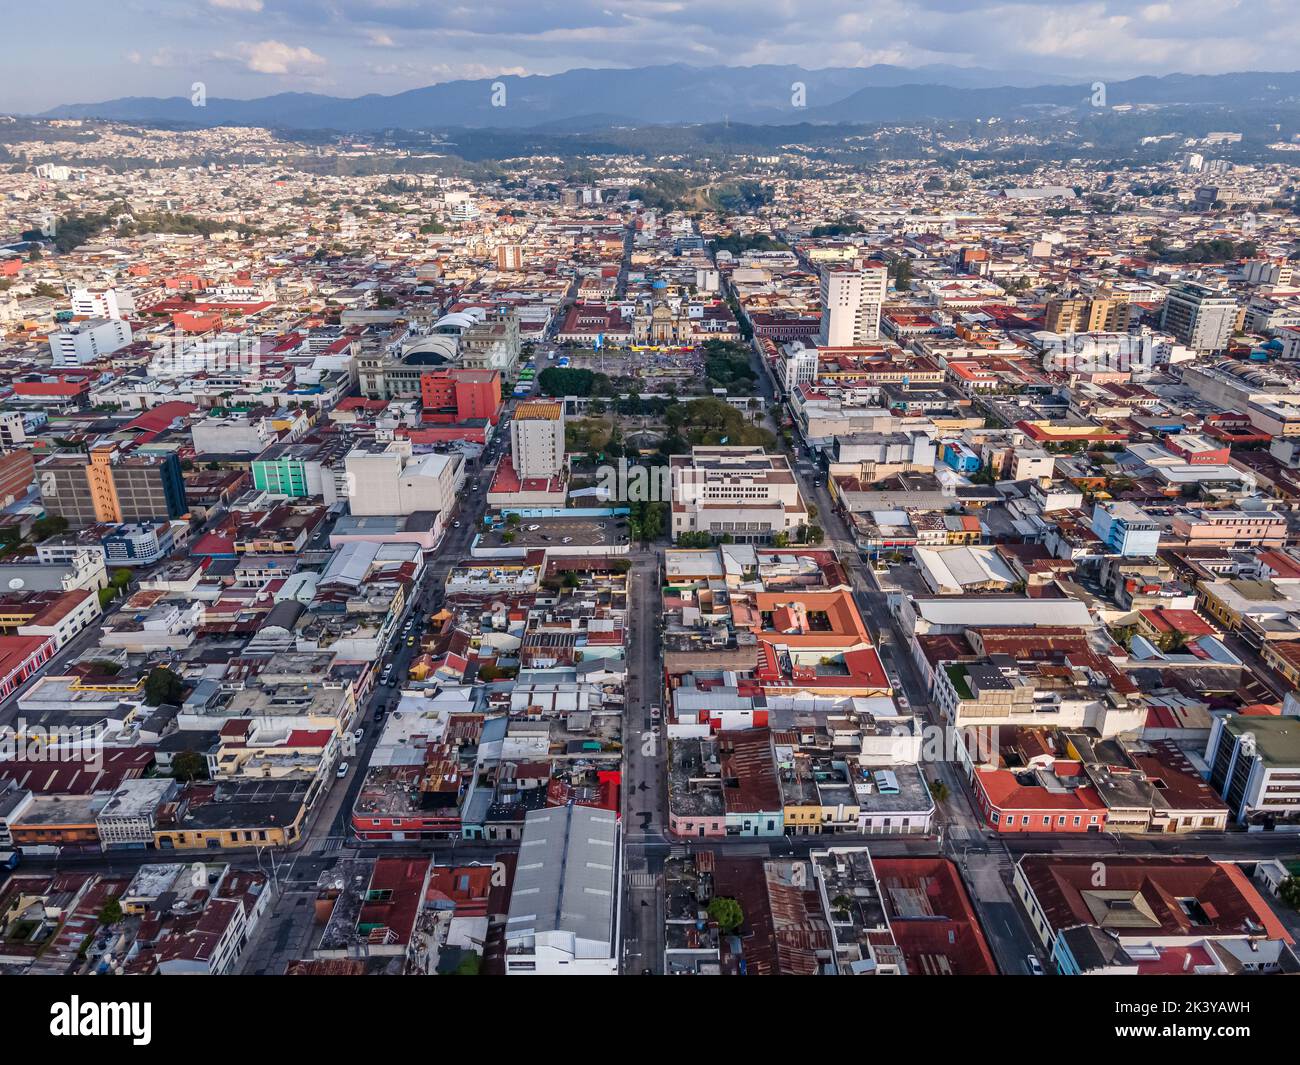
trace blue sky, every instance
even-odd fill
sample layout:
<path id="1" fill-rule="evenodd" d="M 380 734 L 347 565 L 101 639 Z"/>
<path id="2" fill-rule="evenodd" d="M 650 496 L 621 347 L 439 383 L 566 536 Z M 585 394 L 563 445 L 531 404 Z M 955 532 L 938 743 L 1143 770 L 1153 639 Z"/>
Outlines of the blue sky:
<path id="1" fill-rule="evenodd" d="M 1180 0 L 1140 3 L 1123 0 L 888 0 L 709 0 L 450 0 L 114 0 L 3 0 L 3 24 L 10 42 L 0 83 L 0 110 L 35 112 L 59 104 L 134 95 L 189 96 L 191 82 L 203 80 L 210 96 L 245 98 L 292 90 L 344 95 L 391 93 L 446 80 L 511 73 L 552 73 L 580 66 L 633 66 L 666 62 L 717 64 L 796 63 L 807 67 L 939 63 L 1065 74 L 1086 81 L 1151 73 L 1294 69 L 1300 65 L 1300 5 L 1293 0 Z"/>

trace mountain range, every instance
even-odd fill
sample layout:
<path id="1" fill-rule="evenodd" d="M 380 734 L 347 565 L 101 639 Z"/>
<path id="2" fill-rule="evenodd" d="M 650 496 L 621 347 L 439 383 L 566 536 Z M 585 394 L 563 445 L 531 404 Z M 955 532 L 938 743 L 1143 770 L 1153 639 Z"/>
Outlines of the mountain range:
<path id="1" fill-rule="evenodd" d="M 209 97 L 203 107 L 193 106 L 187 97 L 131 97 L 58 106 L 38 117 L 174 123 L 198 126 L 249 125 L 286 129 L 356 132 L 390 129 L 596 129 L 622 125 L 677 124 L 730 120 L 755 124 L 848 123 L 958 119 L 1040 113 L 1044 109 L 1083 109 L 1093 101 L 1094 85 L 1045 76 L 977 68 L 930 66 L 911 69 L 883 64 L 859 68 L 805 69 L 797 66 L 701 67 L 676 64 L 625 69 L 575 69 L 563 73 L 450 81 L 391 95 L 370 94 L 351 98 L 309 93 L 286 93 L 246 100 Z M 1243 74 L 1146 76 L 1105 83 L 1105 104 L 1300 108 L 1300 72 Z M 801 106 L 795 105 L 799 85 L 803 85 Z"/>

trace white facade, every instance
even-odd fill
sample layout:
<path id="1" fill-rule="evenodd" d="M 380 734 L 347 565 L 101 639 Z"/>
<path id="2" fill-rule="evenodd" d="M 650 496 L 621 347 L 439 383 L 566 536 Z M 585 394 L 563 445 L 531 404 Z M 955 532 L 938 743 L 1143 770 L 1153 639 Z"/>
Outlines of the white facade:
<path id="1" fill-rule="evenodd" d="M 887 291 L 887 268 L 880 263 L 855 263 L 851 265 L 831 264 L 822 267 L 820 288 L 822 315 L 819 343 L 823 346 L 839 347 L 858 346 L 879 340 L 881 309 Z"/>
<path id="2" fill-rule="evenodd" d="M 670 464 L 672 480 L 672 534 L 675 539 L 687 532 L 706 532 L 716 537 L 729 536 L 737 543 L 768 542 L 777 533 L 787 533 L 808 522 L 808 512 L 785 455 L 767 453 L 758 446 L 695 446 L 690 457 L 674 456 Z"/>
<path id="3" fill-rule="evenodd" d="M 783 348 L 783 356 L 781 364 L 783 385 L 787 392 L 793 392 L 801 385 L 815 383 L 818 375 L 818 353 L 816 348 L 806 346 L 800 342 L 793 342 Z"/>
<path id="4" fill-rule="evenodd" d="M 130 345 L 133 337 L 130 325 L 120 320 L 104 318 L 94 318 L 69 324 L 50 334 L 49 341 L 54 367 L 78 366 L 90 363 Z"/>
<path id="5" fill-rule="evenodd" d="M 563 468 L 565 449 L 564 421 L 562 411 L 554 417 L 545 417 L 528 409 L 529 405 L 522 405 L 510 425 L 512 456 L 512 464 L 520 479 L 548 479 L 558 475 Z M 554 407 L 559 411 L 559 404 L 540 404 L 536 407 Z"/>
<path id="6" fill-rule="evenodd" d="M 116 289 L 109 288 L 99 292 L 93 292 L 85 288 L 77 288 L 73 293 L 71 298 L 73 314 L 78 317 L 111 319 L 115 320 L 123 318 L 123 313 L 133 313 L 135 309 L 133 297 L 129 292 L 123 292 L 120 296 Z"/>
<path id="7" fill-rule="evenodd" d="M 435 453 L 412 455 L 408 441 L 395 441 L 382 451 L 359 448 L 350 452 L 345 460 L 350 510 L 354 516 L 386 515 L 407 515 L 424 511 L 447 514 L 453 509 L 464 480 L 464 459 L 462 455 Z"/>

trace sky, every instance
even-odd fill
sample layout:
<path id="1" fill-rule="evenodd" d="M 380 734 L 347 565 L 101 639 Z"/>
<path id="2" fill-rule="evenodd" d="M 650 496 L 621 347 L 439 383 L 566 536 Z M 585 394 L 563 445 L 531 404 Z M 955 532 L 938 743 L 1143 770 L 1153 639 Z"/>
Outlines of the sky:
<path id="1" fill-rule="evenodd" d="M 946 64 L 1066 75 L 1082 81 L 1143 75 L 1300 68 L 1300 4 L 1292 0 L 1174 0 L 1141 3 L 1122 0 L 712 0 L 117 0 L 0 0 L 0 22 L 10 43 L 0 75 L 0 111 L 36 113 L 56 105 L 132 96 L 190 96 L 193 82 L 202 81 L 209 97 L 248 98 L 295 90 L 346 96 L 389 94 L 448 80 L 511 74 L 548 74 L 578 67 L 627 67 L 672 62 L 704 66 L 788 63 L 807 67 Z"/>

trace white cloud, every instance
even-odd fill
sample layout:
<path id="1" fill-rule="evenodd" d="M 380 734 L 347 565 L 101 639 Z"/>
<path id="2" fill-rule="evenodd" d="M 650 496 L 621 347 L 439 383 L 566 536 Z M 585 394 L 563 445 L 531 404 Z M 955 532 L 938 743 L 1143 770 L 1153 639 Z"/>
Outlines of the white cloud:
<path id="1" fill-rule="evenodd" d="M 391 48 L 396 46 L 392 37 L 388 34 L 379 30 L 372 29 L 366 31 L 366 37 L 368 41 L 372 46 L 386 48 Z"/>
<path id="2" fill-rule="evenodd" d="M 263 0 L 208 0 L 209 5 L 215 8 L 226 10 L 253 13 L 261 12 L 265 6 Z"/>
<path id="3" fill-rule="evenodd" d="M 326 60 L 305 46 L 294 46 L 275 40 L 267 40 L 258 42 L 241 42 L 237 44 L 234 53 L 217 53 L 217 58 L 232 59 L 242 63 L 246 70 L 252 73 L 271 75 L 305 75 L 318 73 L 326 64 Z"/>

